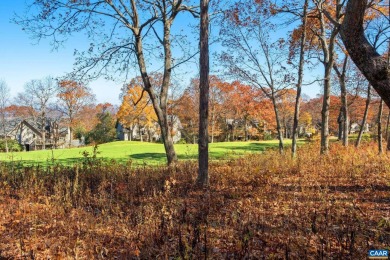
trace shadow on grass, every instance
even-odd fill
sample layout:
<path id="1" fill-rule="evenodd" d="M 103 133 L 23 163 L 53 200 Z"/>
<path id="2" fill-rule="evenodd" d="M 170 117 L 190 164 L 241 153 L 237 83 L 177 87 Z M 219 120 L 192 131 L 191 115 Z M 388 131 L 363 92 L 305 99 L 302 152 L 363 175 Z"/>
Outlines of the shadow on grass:
<path id="1" fill-rule="evenodd" d="M 165 153 L 141 153 L 137 154 L 132 154 L 128 156 L 128 159 L 124 158 L 115 160 L 119 163 L 125 163 L 131 160 L 134 162 L 134 166 L 149 165 L 165 165 L 167 160 L 166 161 L 166 157 Z"/>
<path id="2" fill-rule="evenodd" d="M 95 159 L 88 158 L 93 164 L 93 160 L 100 161 L 104 163 L 110 163 L 112 162 L 122 164 L 126 164 L 132 161 L 132 165 L 136 167 L 138 166 L 151 165 L 166 165 L 166 157 L 164 153 L 146 153 L 142 154 L 135 154 L 131 155 L 126 158 L 116 158 L 116 159 L 105 157 L 99 157 Z M 12 168 L 19 169 L 29 167 L 51 167 L 59 165 L 67 167 L 71 167 L 77 164 L 82 164 L 88 161 L 84 158 L 77 157 L 77 158 L 56 159 L 53 161 L 49 160 L 45 161 L 23 160 L 2 162 L 0 163 L 8 168 Z"/>
<path id="3" fill-rule="evenodd" d="M 264 152 L 265 150 L 272 149 L 276 149 L 278 148 L 278 144 L 270 143 L 248 143 L 247 145 L 243 146 L 238 146 L 240 145 L 234 146 L 217 147 L 219 146 L 214 147 L 214 149 L 223 149 L 227 151 L 221 152 L 215 151 L 211 151 L 211 153 L 219 153 L 221 154 L 225 152 L 234 151 L 240 151 L 240 154 L 242 154 L 254 152 Z"/>
<path id="4" fill-rule="evenodd" d="M 244 145 L 234 145 L 234 143 L 230 143 L 226 145 L 222 143 L 215 143 L 211 145 L 209 154 L 211 160 L 220 160 L 233 159 L 246 154 L 257 153 L 261 153 L 268 150 L 278 149 L 278 143 L 253 143 L 249 142 Z M 107 162 L 114 161 L 121 164 L 127 164 L 131 160 L 134 167 L 146 165 L 154 166 L 161 165 L 165 165 L 167 161 L 165 153 L 155 153 L 151 152 L 149 153 L 137 153 L 121 158 L 116 158 L 114 159 L 106 157 L 98 157 L 98 159 Z M 18 168 L 27 167 L 35 167 L 37 166 L 44 167 L 57 165 L 70 166 L 83 163 L 88 158 L 80 157 L 75 157 L 73 158 L 56 159 L 53 161 L 50 159 L 44 161 L 24 160 L 9 162 L 10 161 L 1 163 Z M 198 156 L 197 152 L 191 152 L 178 154 L 179 161 L 188 160 L 196 160 Z"/>
<path id="5" fill-rule="evenodd" d="M 166 157 L 165 153 L 140 153 L 138 154 L 132 154 L 128 157 L 131 159 L 140 160 L 155 160 L 163 162 Z"/>
<path id="6" fill-rule="evenodd" d="M 8 167 L 24 168 L 25 167 L 43 167 L 59 165 L 66 166 L 71 166 L 77 164 L 79 164 L 83 162 L 84 158 L 77 157 L 77 158 L 56 159 L 54 161 L 50 160 L 43 161 L 25 160 L 10 161 L 2 162 L 2 164 L 7 166 Z"/>

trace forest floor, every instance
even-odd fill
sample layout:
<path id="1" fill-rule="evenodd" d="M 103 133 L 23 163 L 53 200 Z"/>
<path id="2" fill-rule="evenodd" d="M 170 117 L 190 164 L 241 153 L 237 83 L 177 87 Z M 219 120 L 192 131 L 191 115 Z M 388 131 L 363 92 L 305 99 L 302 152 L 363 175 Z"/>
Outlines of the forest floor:
<path id="1" fill-rule="evenodd" d="M 360 150 L 353 147 L 345 148 L 337 143 L 332 144 L 329 155 L 320 156 L 318 142 L 300 147 L 297 159 L 293 160 L 288 152 L 281 156 L 274 149 L 261 154 L 250 154 L 237 159 L 214 162 L 210 165 L 210 186 L 206 189 L 200 189 L 194 186 L 197 170 L 196 162 L 185 161 L 172 168 L 162 167 L 148 167 L 134 168 L 114 162 L 108 163 L 92 157 L 85 159 L 81 165 L 16 168 L 9 164 L 0 163 L 0 259 L 191 259 L 366 259 L 368 249 L 390 249 L 390 158 L 387 154 L 379 155 L 375 144 L 365 143 Z"/>

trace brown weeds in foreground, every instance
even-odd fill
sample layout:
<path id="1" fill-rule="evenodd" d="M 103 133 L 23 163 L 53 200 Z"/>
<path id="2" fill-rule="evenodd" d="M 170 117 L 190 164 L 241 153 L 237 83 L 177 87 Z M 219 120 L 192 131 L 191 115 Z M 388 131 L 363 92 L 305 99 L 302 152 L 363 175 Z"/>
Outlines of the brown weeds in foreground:
<path id="1" fill-rule="evenodd" d="M 297 161 L 292 160 L 289 154 L 282 156 L 273 151 L 246 157 L 238 160 L 215 163 L 211 166 L 211 187 L 206 190 L 197 190 L 193 185 L 197 173 L 195 164 L 186 162 L 173 168 L 132 169 L 129 165 L 108 164 L 95 160 L 85 160 L 83 164 L 69 168 L 58 166 L 50 168 L 18 168 L 8 165 L 1 165 L 0 182 L 0 259 L 60 259 L 64 258 L 87 259 L 146 259 L 161 258 L 196 259 L 203 258 L 218 259 L 222 258 L 233 259 L 320 259 L 324 258 L 349 259 L 366 259 L 368 249 L 390 248 L 390 159 L 388 155 L 378 156 L 375 145 L 368 145 L 365 149 L 345 148 L 335 143 L 328 156 L 319 156 L 317 145 L 309 145 L 300 149 Z"/>

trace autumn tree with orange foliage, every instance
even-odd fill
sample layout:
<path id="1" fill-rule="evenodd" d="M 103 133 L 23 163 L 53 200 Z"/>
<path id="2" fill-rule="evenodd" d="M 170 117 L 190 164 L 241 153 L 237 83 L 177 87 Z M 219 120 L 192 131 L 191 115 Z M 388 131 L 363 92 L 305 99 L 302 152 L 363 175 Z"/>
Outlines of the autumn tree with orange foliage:
<path id="1" fill-rule="evenodd" d="M 310 100 L 302 104 L 302 113 L 306 113 L 310 116 L 312 123 L 316 130 L 320 130 L 322 126 L 322 120 L 321 115 L 323 99 L 323 96 L 319 96 Z M 338 128 L 338 119 L 340 111 L 340 106 L 341 102 L 339 97 L 331 94 L 330 98 L 331 104 L 329 108 L 329 132 L 333 134 L 337 134 L 339 129 Z"/>
<path id="2" fill-rule="evenodd" d="M 182 134 L 186 142 L 191 142 L 196 144 L 197 140 L 198 132 L 198 109 L 199 109 L 197 92 L 194 88 L 190 87 L 183 91 L 183 93 L 178 99 L 174 100 L 173 113 L 179 117 L 182 127 Z"/>
<path id="3" fill-rule="evenodd" d="M 263 127 L 273 129 L 275 120 L 273 116 L 273 105 L 260 89 L 235 81 L 231 83 L 221 80 L 218 76 L 210 75 L 210 95 L 209 99 L 210 107 L 209 127 L 210 137 L 210 142 L 214 142 L 216 138 L 220 141 L 227 140 L 235 140 L 237 137 L 237 131 L 241 128 L 242 133 L 240 133 L 243 139 L 259 134 L 259 132 L 265 132 Z M 197 128 L 197 118 L 199 99 L 198 79 L 193 79 L 190 85 L 177 100 L 174 100 L 173 113 L 179 117 L 183 128 L 183 133 L 188 142 L 196 142 Z"/>
<path id="4" fill-rule="evenodd" d="M 221 115 L 226 109 L 225 105 L 227 105 L 227 100 L 226 93 L 226 89 L 228 89 L 230 85 L 229 83 L 224 81 L 215 75 L 210 75 L 209 80 L 209 126 L 210 140 L 213 144 L 215 136 L 220 135 L 223 128 L 218 122 L 222 121 L 221 120 Z M 191 89 L 197 93 L 198 93 L 199 82 L 197 78 L 191 81 Z M 199 104 L 199 98 L 195 96 L 196 103 Z"/>
<path id="5" fill-rule="evenodd" d="M 152 105 L 148 96 L 145 94 L 142 86 L 129 84 L 127 88 L 127 93 L 123 96 L 121 105 L 117 113 L 117 118 L 120 123 L 126 128 L 130 128 L 130 133 L 129 137 L 131 141 L 133 138 L 132 134 L 135 127 L 137 126 L 140 133 L 141 141 L 143 141 L 142 136 L 141 129 L 144 128 L 147 132 L 149 141 L 151 141 L 151 129 L 157 121 L 157 118 Z"/>
<path id="6" fill-rule="evenodd" d="M 209 90 L 209 124 L 210 142 L 214 142 L 217 136 L 221 135 L 225 128 L 224 122 L 226 122 L 226 118 L 225 114 L 229 112 L 229 108 L 227 107 L 232 100 L 232 98 L 227 96 L 231 90 L 230 83 L 224 81 L 215 75 L 210 75 Z M 180 97 L 173 101 L 174 105 L 173 113 L 179 117 L 183 128 L 185 137 L 188 142 L 196 142 L 197 134 L 198 117 L 197 116 L 199 109 L 199 79 L 196 78 L 191 81 L 190 86 L 186 89 Z"/>
<path id="7" fill-rule="evenodd" d="M 20 106 L 15 104 L 11 104 L 5 108 L 6 111 L 8 115 L 12 118 L 26 119 L 27 118 L 30 116 L 30 108 L 27 106 Z"/>
<path id="8" fill-rule="evenodd" d="M 90 104 L 92 105 L 87 105 L 83 107 L 82 108 L 78 114 L 74 121 L 75 132 L 78 132 L 74 134 L 81 136 L 90 131 L 97 125 L 98 121 L 97 117 L 96 116 L 97 114 L 102 112 L 100 108 L 98 106 L 100 105 Z"/>
<path id="9" fill-rule="evenodd" d="M 278 95 L 278 101 L 280 108 L 281 121 L 283 126 L 284 131 L 284 137 L 287 138 L 291 138 L 293 133 L 293 128 L 294 116 L 295 106 L 297 91 L 293 89 L 284 89 L 286 90 L 281 90 Z"/>
<path id="10" fill-rule="evenodd" d="M 229 97 L 226 101 L 230 104 L 225 104 L 226 106 L 230 105 L 235 113 L 233 119 L 236 120 L 241 121 L 241 124 L 244 129 L 243 140 L 246 141 L 250 138 L 249 132 L 249 128 L 259 123 L 261 116 L 260 117 L 262 107 L 260 102 L 262 101 L 261 97 L 263 97 L 261 90 L 252 86 L 243 84 L 238 81 L 235 81 L 230 84 L 231 88 L 230 88 L 228 93 Z"/>
<path id="11" fill-rule="evenodd" d="M 75 138 L 81 139 L 84 135 L 84 137 L 88 136 L 88 133 L 92 131 L 96 127 L 99 122 L 98 114 L 103 114 L 107 112 L 115 119 L 116 110 L 117 110 L 115 106 L 110 103 L 100 103 L 96 105 L 94 104 L 87 105 L 82 107 L 82 108 L 75 119 L 73 124 L 74 126 L 73 130 Z"/>
<path id="12" fill-rule="evenodd" d="M 238 138 L 245 140 L 245 141 L 251 138 L 251 136 L 258 135 L 260 138 L 260 134 L 268 130 L 272 130 L 276 128 L 273 104 L 260 88 L 245 84 L 239 81 L 235 81 L 231 83 L 226 82 L 220 85 L 219 90 L 219 95 L 218 110 L 216 110 L 220 124 L 220 130 L 225 129 L 225 136 L 224 140 L 231 141 L 235 140 Z"/>
<path id="13" fill-rule="evenodd" d="M 94 118 L 95 125 L 91 130 L 86 133 L 85 140 L 86 144 L 100 144 L 114 141 L 117 137 L 115 126 L 117 121 L 116 116 L 116 108 L 110 103 L 100 103 L 94 107 L 95 113 L 92 115 Z"/>
<path id="14" fill-rule="evenodd" d="M 94 104 L 90 104 L 82 107 L 76 118 L 74 118 L 73 125 L 73 136 L 78 139 L 83 140 L 87 143 L 92 141 L 91 134 L 96 127 L 101 121 L 101 116 L 107 113 L 109 113 L 112 120 L 116 120 L 116 114 L 117 110 L 116 106 L 106 102 L 107 103 L 100 103 L 96 105 Z"/>
<path id="15" fill-rule="evenodd" d="M 58 92 L 57 97 L 59 98 L 58 109 L 64 113 L 68 119 L 69 145 L 70 147 L 72 141 L 73 135 L 73 131 L 75 119 L 83 108 L 93 103 L 95 99 L 95 96 L 87 86 L 81 83 L 77 82 L 73 80 L 61 80 L 58 85 Z"/>

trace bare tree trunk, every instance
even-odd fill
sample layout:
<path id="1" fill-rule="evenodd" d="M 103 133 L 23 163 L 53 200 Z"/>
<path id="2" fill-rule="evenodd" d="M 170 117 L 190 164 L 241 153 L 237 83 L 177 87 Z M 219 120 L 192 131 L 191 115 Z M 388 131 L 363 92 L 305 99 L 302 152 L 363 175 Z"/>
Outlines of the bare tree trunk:
<path id="1" fill-rule="evenodd" d="M 148 142 L 152 142 L 152 139 L 150 127 L 147 127 L 147 132 Z"/>
<path id="2" fill-rule="evenodd" d="M 5 137 L 5 141 L 6 153 L 10 152 L 9 151 L 8 142 L 7 137 Z"/>
<path id="3" fill-rule="evenodd" d="M 390 142 L 389 131 L 390 115 L 390 110 L 389 113 L 387 117 L 386 130 L 386 143 L 387 141 L 386 151 L 390 151 Z M 390 40 L 388 41 L 388 45 L 387 62 L 387 67 L 389 70 L 390 66 Z M 390 12 L 390 4 L 389 6 L 389 14 Z"/>
<path id="4" fill-rule="evenodd" d="M 199 142 L 198 144 L 199 160 L 198 159 L 199 168 L 197 180 L 197 184 L 201 186 L 206 186 L 209 184 L 208 167 L 208 162 L 209 158 L 208 147 L 209 140 L 208 139 L 208 125 L 209 103 L 209 32 L 209 16 L 208 12 L 209 4 L 209 0 L 200 0 L 201 13 L 200 28 L 200 89 L 199 112 Z"/>
<path id="5" fill-rule="evenodd" d="M 371 84 L 376 91 L 386 104 L 390 108 L 390 75 L 388 65 L 386 58 L 378 54 L 375 48 L 370 44 L 365 35 L 364 28 L 363 26 L 365 13 L 368 1 L 366 0 L 349 0 L 347 4 L 346 10 L 340 32 L 342 40 L 348 52 L 355 64 Z"/>
<path id="6" fill-rule="evenodd" d="M 168 119 L 166 117 L 162 116 L 163 120 L 160 122 L 161 128 L 161 133 L 163 141 L 164 146 L 166 153 L 168 164 L 169 165 L 175 164 L 177 161 L 177 156 L 175 150 L 174 151 L 173 141 L 170 134 L 169 126 L 166 119 Z"/>
<path id="7" fill-rule="evenodd" d="M 382 124 L 383 106 L 383 101 L 381 98 L 379 108 L 377 121 L 378 125 L 378 148 L 379 154 L 382 154 L 383 152 L 383 143 L 382 128 Z"/>
<path id="8" fill-rule="evenodd" d="M 283 123 L 284 127 L 284 138 L 287 139 L 288 139 L 288 130 L 286 121 L 284 118 L 284 125 Z"/>
<path id="9" fill-rule="evenodd" d="M 211 143 L 214 143 L 214 138 L 215 122 L 215 113 L 213 108 L 213 112 L 211 114 Z"/>
<path id="10" fill-rule="evenodd" d="M 355 147 L 359 147 L 359 145 L 360 145 L 363 133 L 366 123 L 367 119 L 369 106 L 371 101 L 371 85 L 369 84 L 368 86 L 366 102 L 365 109 L 363 117 L 362 124 L 359 131 L 358 137 L 355 144 Z"/>
<path id="11" fill-rule="evenodd" d="M 9 151 L 8 142 L 6 133 L 5 128 L 5 126 L 3 126 L 4 130 L 4 134 L 5 148 L 6 153 L 10 152 Z"/>
<path id="12" fill-rule="evenodd" d="M 169 28 L 164 28 L 164 43 L 165 61 L 165 65 L 163 82 L 161 87 L 160 98 L 158 98 L 153 88 L 146 70 L 146 66 L 144 56 L 143 54 L 142 39 L 141 35 L 136 35 L 136 48 L 137 58 L 139 66 L 145 89 L 148 93 L 153 105 L 153 107 L 157 116 L 159 125 L 161 130 L 161 135 L 165 150 L 167 159 L 168 165 L 171 165 L 177 162 L 177 156 L 173 145 L 173 141 L 170 133 L 168 121 L 167 116 L 167 98 L 168 90 L 170 82 L 171 66 L 171 56 L 169 36 Z M 164 24 L 164 27 L 169 27 L 171 24 Z"/>
<path id="13" fill-rule="evenodd" d="M 7 137 L 6 129 L 5 124 L 6 126 L 5 120 L 4 109 L 3 107 L 1 112 L 2 114 L 2 127 L 4 136 L 5 144 L 6 153 L 10 152 L 9 151 Z"/>
<path id="14" fill-rule="evenodd" d="M 390 151 L 390 136 L 389 132 L 390 116 L 390 111 L 389 114 L 387 118 L 386 134 L 386 138 L 387 146 L 386 150 L 389 151 Z"/>
<path id="15" fill-rule="evenodd" d="M 225 117 L 226 127 L 225 131 L 226 130 L 225 142 L 231 141 L 230 140 L 230 128 L 227 122 L 227 120 Z"/>
<path id="16" fill-rule="evenodd" d="M 10 152 L 9 151 L 7 137 L 6 123 L 5 114 L 6 113 L 5 108 L 7 107 L 8 101 L 10 94 L 10 89 L 9 89 L 4 81 L 0 79 L 0 105 L 1 119 L 3 134 L 4 135 L 5 147 L 6 153 Z"/>
<path id="17" fill-rule="evenodd" d="M 274 110 L 277 127 L 278 138 L 279 142 L 279 153 L 282 154 L 284 150 L 283 137 L 282 129 L 280 120 L 279 116 L 279 112 L 277 106 L 275 98 L 274 93 L 272 93 L 272 99 Z"/>
<path id="18" fill-rule="evenodd" d="M 41 129 L 42 133 L 41 131 L 42 137 L 42 150 L 45 150 L 46 148 L 45 143 L 46 145 L 46 128 L 45 130 L 46 122 L 46 114 L 44 114 L 46 113 L 42 114 L 42 127 Z"/>
<path id="19" fill-rule="evenodd" d="M 71 126 L 69 125 L 68 129 L 69 131 L 69 146 L 70 148 L 72 144 L 73 134 L 73 130 Z"/>
<path id="20" fill-rule="evenodd" d="M 245 115 L 244 120 L 244 132 L 245 138 L 244 136 L 244 141 L 248 141 L 248 129 L 247 122 L 247 118 Z"/>
<path id="21" fill-rule="evenodd" d="M 321 114 L 322 118 L 321 135 L 321 145 L 320 154 L 327 154 L 329 150 L 329 114 L 330 102 L 331 80 L 331 71 L 333 67 L 334 61 L 334 50 L 336 38 L 338 34 L 339 30 L 339 26 L 334 26 L 331 32 L 330 36 L 328 36 L 324 14 L 323 10 L 324 6 L 323 7 L 324 1 L 315 1 L 317 6 L 319 9 L 319 18 L 321 33 L 319 36 L 319 38 L 324 55 L 322 63 L 324 64 L 324 85 L 323 104 Z M 340 21 L 341 17 L 342 17 L 341 10 L 342 5 L 339 0 L 337 0 L 336 10 L 335 17 L 336 21 Z"/>
<path id="22" fill-rule="evenodd" d="M 344 146 L 348 146 L 348 140 L 349 118 L 348 108 L 347 95 L 347 91 L 346 87 L 345 76 L 347 68 L 348 59 L 348 55 L 346 55 L 344 59 L 343 64 L 342 71 L 339 70 L 336 64 L 333 64 L 334 71 L 335 71 L 338 77 L 341 91 L 341 101 L 342 105 L 341 109 L 342 117 L 342 125 L 343 133 L 341 137 Z"/>
<path id="23" fill-rule="evenodd" d="M 235 129 L 236 131 L 234 124 L 234 123 L 233 121 L 232 128 L 232 137 L 231 141 L 235 141 Z"/>
<path id="24" fill-rule="evenodd" d="M 69 146 L 70 148 L 72 144 L 73 134 L 73 130 L 72 128 L 74 119 L 73 116 L 73 111 L 72 109 L 68 109 L 69 111 L 69 124 L 68 128 L 69 132 Z"/>
<path id="25" fill-rule="evenodd" d="M 46 149 L 45 145 L 46 141 L 45 135 L 45 131 L 44 130 L 41 132 L 42 136 L 42 150 L 45 150 Z"/>
<path id="26" fill-rule="evenodd" d="M 299 63 L 298 76 L 297 91 L 295 104 L 293 124 L 292 141 L 292 158 L 296 157 L 297 146 L 298 132 L 298 128 L 300 112 L 301 95 L 303 78 L 304 60 L 305 49 L 306 35 L 307 34 L 306 30 L 307 16 L 308 0 L 305 0 L 303 12 L 302 22 L 302 26 L 303 30 L 301 35 L 300 52 Z"/>
<path id="27" fill-rule="evenodd" d="M 386 124 L 386 126 L 385 139 L 388 140 L 389 132 L 388 130 L 390 122 L 390 111 L 387 117 Z"/>
<path id="28" fill-rule="evenodd" d="M 54 131 L 55 135 L 55 146 L 56 150 L 58 148 L 59 134 L 59 124 L 57 123 L 55 123 L 55 133 Z"/>
<path id="29" fill-rule="evenodd" d="M 344 146 L 348 146 L 349 142 L 348 136 L 349 122 L 349 117 L 347 100 L 346 93 L 345 94 L 345 98 L 342 98 L 343 102 L 343 112 L 342 110 L 343 116 L 343 137 L 342 135 L 343 144 Z"/>
<path id="30" fill-rule="evenodd" d="M 53 126 L 53 134 L 54 148 L 57 149 L 58 147 L 58 127 L 57 123 L 54 123 Z"/>
<path id="31" fill-rule="evenodd" d="M 298 132 L 298 128 L 300 112 L 301 95 L 303 78 L 304 60 L 304 59 L 306 36 L 307 11 L 308 4 L 308 0 L 305 0 L 303 12 L 302 23 L 302 27 L 303 29 L 301 37 L 300 50 L 299 64 L 298 75 L 297 91 L 295 105 L 293 124 L 292 141 L 292 158 L 296 157 L 297 146 Z"/>
<path id="32" fill-rule="evenodd" d="M 323 154 L 327 154 L 329 150 L 329 119 L 330 97 L 330 92 L 331 88 L 330 81 L 331 67 L 328 63 L 325 66 L 325 73 L 323 103 L 321 114 L 322 118 L 321 133 L 321 148 L 320 153 Z"/>
<path id="33" fill-rule="evenodd" d="M 343 138 L 343 120 L 341 119 L 343 115 L 342 109 L 344 108 L 340 107 L 340 109 L 338 119 L 338 141 L 342 140 Z"/>

